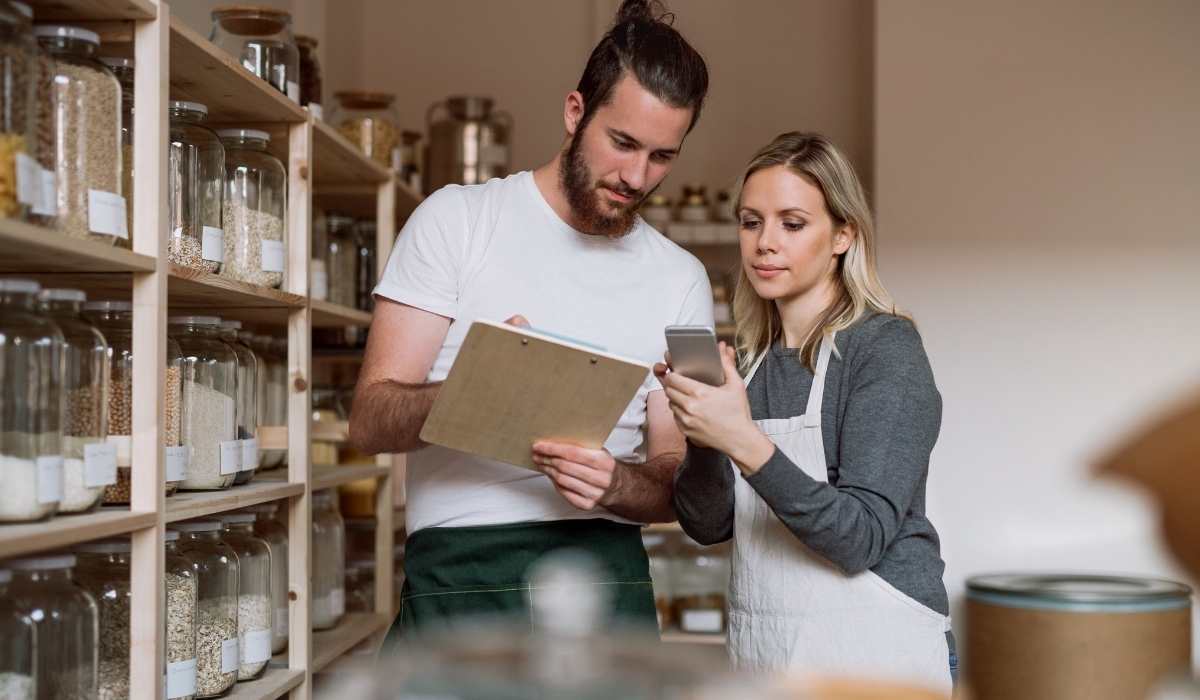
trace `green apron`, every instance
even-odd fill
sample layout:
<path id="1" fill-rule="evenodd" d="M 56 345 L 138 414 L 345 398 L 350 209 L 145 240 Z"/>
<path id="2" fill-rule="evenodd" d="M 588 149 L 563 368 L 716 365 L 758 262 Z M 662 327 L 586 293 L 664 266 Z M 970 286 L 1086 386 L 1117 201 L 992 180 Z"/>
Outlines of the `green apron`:
<path id="1" fill-rule="evenodd" d="M 529 567 L 546 554 L 563 549 L 581 550 L 595 557 L 610 575 L 602 582 L 610 586 L 615 624 L 642 627 L 657 635 L 656 611 L 648 564 L 639 527 L 600 519 L 524 523 L 494 526 L 430 528 L 417 531 L 408 538 L 405 553 L 406 578 L 402 592 L 400 612 L 390 630 L 384 645 L 385 653 L 396 643 L 426 632 L 438 632 L 439 624 L 457 618 L 484 616 L 527 629 L 531 627 L 530 585 L 526 577 Z"/>

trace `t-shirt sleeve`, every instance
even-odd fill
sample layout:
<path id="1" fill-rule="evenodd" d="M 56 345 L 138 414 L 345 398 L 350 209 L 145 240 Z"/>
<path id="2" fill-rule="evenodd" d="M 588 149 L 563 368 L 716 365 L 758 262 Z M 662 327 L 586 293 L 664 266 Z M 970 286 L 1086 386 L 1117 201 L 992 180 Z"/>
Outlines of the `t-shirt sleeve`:
<path id="1" fill-rule="evenodd" d="M 423 201 L 408 219 L 394 245 L 382 276 L 373 293 L 381 297 L 450 318 L 455 318 L 458 312 L 459 290 L 459 276 L 465 260 L 469 229 L 466 198 L 458 188 L 442 188 Z"/>

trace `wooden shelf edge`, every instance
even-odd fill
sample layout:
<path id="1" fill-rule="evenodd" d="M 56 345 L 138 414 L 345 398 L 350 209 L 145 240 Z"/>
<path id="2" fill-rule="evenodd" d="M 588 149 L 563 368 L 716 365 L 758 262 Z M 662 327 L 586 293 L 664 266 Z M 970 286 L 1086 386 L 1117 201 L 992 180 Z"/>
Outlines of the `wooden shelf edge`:
<path id="1" fill-rule="evenodd" d="M 311 304 L 312 312 L 312 323 L 314 328 L 321 328 L 351 326 L 369 327 L 372 319 L 372 313 L 322 300 L 312 300 Z"/>
<path id="2" fill-rule="evenodd" d="M 154 20 L 157 16 L 157 7 L 148 0 L 89 0 L 85 1 L 57 0 L 51 4 L 45 4 L 40 0 L 34 0 L 36 21 L 60 21 L 131 20 Z"/>
<path id="3" fill-rule="evenodd" d="M 690 633 L 675 631 L 669 631 L 661 633 L 661 641 L 665 643 L 678 643 L 712 645 L 726 645 L 726 634 L 708 634 Z"/>
<path id="4" fill-rule="evenodd" d="M 271 665 L 261 678 L 253 681 L 237 683 L 224 700 L 274 700 L 283 696 L 301 684 L 305 676 L 304 671 Z"/>
<path id="5" fill-rule="evenodd" d="M 102 508 L 91 513 L 57 516 L 47 521 L 29 523 L 0 525 L 0 559 L 8 558 L 60 548 L 101 538 L 125 534 L 155 525 L 157 520 L 156 513 L 132 512 L 123 508 Z"/>
<path id="6" fill-rule="evenodd" d="M 313 466 L 311 481 L 311 491 L 318 491 L 336 487 L 363 479 L 377 479 L 389 475 L 391 470 L 388 466 L 364 465 L 330 466 Z"/>
<path id="7" fill-rule="evenodd" d="M 168 288 L 168 305 L 179 307 L 179 301 L 188 302 L 195 299 L 197 308 L 223 304 L 231 306 L 261 306 L 287 308 L 303 308 L 308 302 L 307 297 L 279 290 L 246 283 L 222 277 L 216 274 L 195 270 L 172 263 L 167 268 L 173 288 Z M 216 294 L 221 297 L 229 297 L 215 300 L 201 297 L 188 288 L 193 285 L 205 288 L 205 295 Z"/>
<path id="8" fill-rule="evenodd" d="M 368 177 L 360 183 L 369 186 L 376 186 L 387 181 L 390 175 L 390 170 L 372 160 L 331 125 L 322 120 L 313 119 L 315 137 L 314 144 L 314 189 L 324 184 L 336 184 L 343 185 L 356 183 L 339 181 L 332 183 L 323 179 L 320 173 L 320 157 L 325 148 L 332 148 L 337 157 L 345 158 L 355 162 L 355 167 L 363 170 Z"/>
<path id="9" fill-rule="evenodd" d="M 95 241 L 74 239 L 51 229 L 12 219 L 0 219 L 0 241 L 6 253 L 19 252 L 22 258 L 29 252 L 52 259 L 53 263 L 46 270 L 32 270 L 23 264 L 19 267 L 31 272 L 153 272 L 157 264 L 154 258 L 114 246 L 107 246 Z M 7 262 L 0 260 L 0 267 L 7 269 Z"/>
<path id="10" fill-rule="evenodd" d="M 330 630 L 312 633 L 313 658 L 311 671 L 315 674 L 371 636 L 386 629 L 391 621 L 387 615 L 378 613 L 347 613 L 337 627 Z"/>
<path id="11" fill-rule="evenodd" d="M 262 479 L 221 491 L 180 492 L 166 500 L 165 522 L 171 523 L 229 511 L 260 503 L 298 496 L 304 492 L 304 485 L 272 480 Z"/>

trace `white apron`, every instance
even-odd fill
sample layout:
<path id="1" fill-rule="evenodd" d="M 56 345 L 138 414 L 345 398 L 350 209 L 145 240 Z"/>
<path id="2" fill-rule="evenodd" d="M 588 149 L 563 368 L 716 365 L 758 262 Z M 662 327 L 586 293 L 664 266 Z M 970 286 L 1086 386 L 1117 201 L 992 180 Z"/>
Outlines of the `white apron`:
<path id="1" fill-rule="evenodd" d="M 734 467 L 735 477 L 735 527 L 729 602 L 729 653 L 736 669 L 831 674 L 905 682 L 950 694 L 952 689 L 946 633 L 950 628 L 949 619 L 904 594 L 869 570 L 849 577 L 824 558 L 808 549 L 781 521 Z M 820 422 L 825 379 L 833 344 L 832 336 L 823 340 L 805 415 L 788 419 L 757 420 L 756 424 L 799 469 L 820 482 L 828 482 Z M 763 361 L 761 355 L 744 383 L 748 384 Z"/>

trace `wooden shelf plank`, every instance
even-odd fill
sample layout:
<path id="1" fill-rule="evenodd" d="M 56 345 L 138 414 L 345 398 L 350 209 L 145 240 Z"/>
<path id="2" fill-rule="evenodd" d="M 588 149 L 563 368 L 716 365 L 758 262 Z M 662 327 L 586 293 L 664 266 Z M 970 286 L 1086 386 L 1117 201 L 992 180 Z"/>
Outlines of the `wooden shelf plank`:
<path id="1" fill-rule="evenodd" d="M 726 635 L 722 634 L 704 634 L 690 633 L 675 631 L 669 631 L 661 633 L 661 641 L 665 643 L 676 643 L 710 645 L 726 645 Z"/>
<path id="2" fill-rule="evenodd" d="M 35 19 L 39 21 L 65 21 L 76 20 L 81 21 L 104 20 L 153 20 L 157 15 L 156 6 L 148 0 L 33 0 Z"/>
<path id="3" fill-rule="evenodd" d="M 377 185 L 387 180 L 390 174 L 389 169 L 372 160 L 333 127 L 321 120 L 314 120 L 313 165 L 313 179 L 314 187 L 319 190 L 324 185 Z"/>
<path id="4" fill-rule="evenodd" d="M 390 473 L 390 468 L 368 464 L 360 465 L 330 466 L 314 466 L 312 471 L 311 490 L 318 491 L 336 487 L 363 479 L 382 478 Z"/>
<path id="5" fill-rule="evenodd" d="M 283 696 L 303 682 L 305 673 L 301 670 L 292 670 L 286 667 L 286 662 L 281 666 L 277 666 L 272 662 L 263 676 L 254 681 L 237 683 L 229 693 L 224 696 L 225 700 L 274 700 Z"/>
<path id="6" fill-rule="evenodd" d="M 369 327 L 372 317 L 372 313 L 321 300 L 313 300 L 311 304 L 312 308 L 312 322 L 314 328 L 329 328 L 355 326 L 360 327 Z"/>
<path id="7" fill-rule="evenodd" d="M 157 516 L 153 513 L 132 512 L 125 508 L 102 508 L 94 512 L 86 514 L 56 516 L 48 521 L 22 524 L 0 524 L 0 560 L 21 555 L 55 549 L 90 540 L 124 534 L 154 526 Z"/>
<path id="8" fill-rule="evenodd" d="M 301 495 L 304 491 L 304 484 L 293 484 L 281 480 L 257 478 L 249 483 L 221 491 L 189 492 L 178 492 L 166 501 L 166 512 L 165 523 L 175 522 L 233 510 L 252 505 Z"/>
<path id="9" fill-rule="evenodd" d="M 241 282 L 210 273 L 195 270 L 170 263 L 169 270 L 170 278 L 168 290 L 168 303 L 174 309 L 195 308 L 210 308 L 218 310 L 224 317 L 225 311 L 239 308 L 287 310 L 293 308 L 303 308 L 307 302 L 306 297 L 279 290 Z"/>
<path id="10" fill-rule="evenodd" d="M 375 613 L 347 613 L 335 629 L 313 632 L 313 654 L 312 673 L 317 673 L 363 641 L 373 635 L 386 629 L 391 622 L 387 615 Z"/>
<path id="11" fill-rule="evenodd" d="M 5 251 L 0 258 L 0 273 L 59 273 L 63 272 L 84 273 L 151 271 L 155 270 L 155 258 L 94 241 L 74 239 L 50 229 L 11 219 L 0 219 L 0 250 Z"/>

